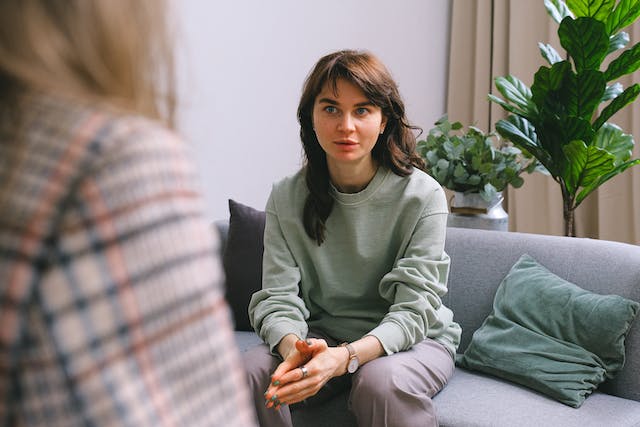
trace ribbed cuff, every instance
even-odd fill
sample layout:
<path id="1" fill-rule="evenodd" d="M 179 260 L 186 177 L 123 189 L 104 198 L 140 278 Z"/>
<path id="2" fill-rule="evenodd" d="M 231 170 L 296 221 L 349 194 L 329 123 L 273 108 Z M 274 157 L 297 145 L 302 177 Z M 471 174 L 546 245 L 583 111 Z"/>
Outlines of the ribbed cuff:
<path id="1" fill-rule="evenodd" d="M 306 338 L 308 330 L 306 323 L 299 324 L 286 321 L 279 321 L 269 326 L 266 335 L 266 341 L 269 346 L 271 353 L 275 355 L 280 355 L 277 351 L 277 346 L 284 337 L 289 334 L 293 334 L 303 339 Z"/>
<path id="2" fill-rule="evenodd" d="M 390 322 L 383 322 L 366 335 L 375 336 L 380 342 L 387 355 L 389 355 L 403 350 L 408 347 L 407 344 L 407 340 L 403 329 L 397 324 Z"/>

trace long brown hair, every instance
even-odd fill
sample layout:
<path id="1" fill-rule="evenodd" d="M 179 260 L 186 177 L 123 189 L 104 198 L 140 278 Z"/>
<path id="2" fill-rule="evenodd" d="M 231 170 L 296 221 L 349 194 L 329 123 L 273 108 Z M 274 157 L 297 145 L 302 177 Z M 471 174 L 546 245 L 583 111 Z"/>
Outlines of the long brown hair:
<path id="1" fill-rule="evenodd" d="M 305 203 L 303 221 L 306 233 L 321 246 L 325 237 L 325 223 L 333 208 L 333 200 L 329 191 L 330 186 L 329 175 L 325 152 L 321 147 L 313 130 L 313 109 L 316 98 L 326 85 L 331 85 L 335 92 L 338 79 L 343 79 L 359 87 L 373 104 L 381 108 L 383 116 L 387 119 L 383 134 L 380 135 L 372 151 L 372 155 L 378 164 L 390 169 L 399 176 L 412 174 L 413 168 L 424 169 L 425 163 L 416 152 L 416 138 L 414 131 L 420 129 L 408 123 L 405 112 L 405 108 L 396 83 L 383 63 L 371 53 L 363 51 L 343 50 L 322 57 L 315 65 L 305 82 L 297 113 L 300 129 L 300 134 L 305 156 L 305 178 L 309 193 Z"/>

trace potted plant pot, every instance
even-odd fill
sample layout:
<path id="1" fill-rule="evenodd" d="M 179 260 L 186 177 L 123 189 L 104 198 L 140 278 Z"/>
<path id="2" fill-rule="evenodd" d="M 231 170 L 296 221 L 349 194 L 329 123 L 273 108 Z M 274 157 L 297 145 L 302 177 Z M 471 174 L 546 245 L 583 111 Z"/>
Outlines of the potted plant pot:
<path id="1" fill-rule="evenodd" d="M 451 204 L 447 223 L 448 227 L 475 228 L 502 231 L 508 231 L 509 221 L 508 214 L 504 209 L 502 203 L 504 199 L 501 193 L 497 193 L 491 200 L 487 201 L 478 193 L 471 193 L 455 192 Z"/>

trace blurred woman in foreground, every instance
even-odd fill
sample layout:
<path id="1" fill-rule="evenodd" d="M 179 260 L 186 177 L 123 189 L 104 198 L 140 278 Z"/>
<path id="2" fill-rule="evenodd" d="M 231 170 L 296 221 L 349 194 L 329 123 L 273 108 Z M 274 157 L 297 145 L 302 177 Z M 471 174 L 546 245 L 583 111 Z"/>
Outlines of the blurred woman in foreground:
<path id="1" fill-rule="evenodd" d="M 160 0 L 3 0 L 0 4 L 0 352 L 0 425 L 27 425 L 244 426 L 255 425 L 221 287 L 221 269 L 212 254 L 216 244 L 205 221 L 194 169 L 186 146 L 171 130 L 174 107 L 172 61 L 165 5 Z"/>

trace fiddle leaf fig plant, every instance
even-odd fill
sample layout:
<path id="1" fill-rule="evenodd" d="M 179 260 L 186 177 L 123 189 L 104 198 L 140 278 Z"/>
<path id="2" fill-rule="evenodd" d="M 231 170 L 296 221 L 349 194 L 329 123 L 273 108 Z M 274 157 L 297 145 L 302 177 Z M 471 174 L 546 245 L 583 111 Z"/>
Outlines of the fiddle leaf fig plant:
<path id="1" fill-rule="evenodd" d="M 525 182 L 520 175 L 525 171 L 532 172 L 538 163 L 530 157 L 525 157 L 520 150 L 502 139 L 496 134 L 487 134 L 472 125 L 465 132 L 460 122 L 451 123 L 446 115 L 437 121 L 425 140 L 418 141 L 416 149 L 428 165 L 428 172 L 444 187 L 456 192 L 471 193 L 479 193 L 484 200 L 490 201 L 510 184 L 517 189 Z"/>
<path id="2" fill-rule="evenodd" d="M 608 120 L 617 112 L 635 100 L 640 92 L 640 87 L 637 83 L 625 88 L 616 79 L 634 72 L 640 68 L 640 42 L 626 49 L 631 38 L 622 29 L 636 21 L 640 15 L 640 0 L 545 0 L 544 4 L 550 16 L 559 23 L 558 37 L 567 55 L 561 55 L 549 44 L 539 44 L 540 53 L 549 65 L 538 68 L 530 88 L 513 75 L 495 78 L 495 85 L 503 98 L 489 94 L 490 100 L 501 106 L 511 115 L 495 124 L 497 132 L 537 159 L 560 186 L 563 199 L 563 216 L 565 224 L 565 235 L 575 236 L 574 211 L 587 196 L 611 178 L 640 163 L 640 159 L 631 159 L 635 143 L 633 137 Z M 616 57 L 608 61 L 610 55 Z"/>

